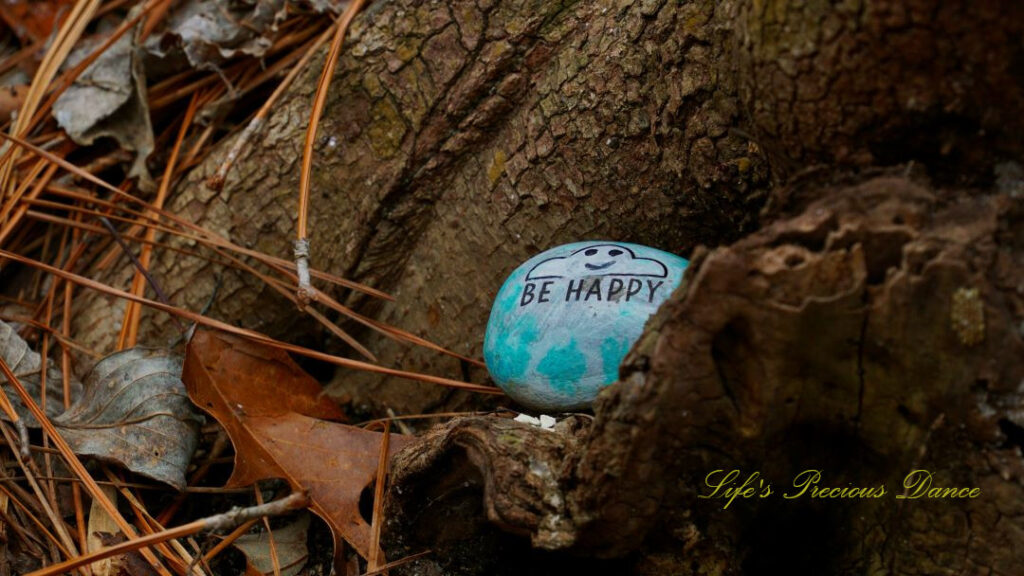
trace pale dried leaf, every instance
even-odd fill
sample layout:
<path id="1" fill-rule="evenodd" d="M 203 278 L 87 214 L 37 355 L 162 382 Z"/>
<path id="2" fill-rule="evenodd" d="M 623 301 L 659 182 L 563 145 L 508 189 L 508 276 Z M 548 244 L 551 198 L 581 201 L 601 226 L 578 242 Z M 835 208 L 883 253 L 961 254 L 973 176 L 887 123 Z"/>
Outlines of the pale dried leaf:
<path id="1" fill-rule="evenodd" d="M 0 354 L 30 395 L 40 403 L 41 366 L 40 355 L 29 348 L 27 344 L 8 323 L 0 321 Z M 51 360 L 47 362 L 46 378 L 47 382 L 46 398 L 44 410 L 47 415 L 52 417 L 63 412 L 63 378 L 61 372 Z M 6 379 L 0 376 L 0 383 L 4 384 L 4 389 L 15 410 L 29 427 L 39 427 L 38 423 L 25 407 L 18 396 L 7 383 Z M 70 383 L 72 401 L 81 395 L 82 386 L 73 376 Z"/>
<path id="2" fill-rule="evenodd" d="M 202 417 L 195 412 L 181 380 L 182 358 L 162 349 L 135 348 L 113 354 L 101 360 L 85 378 L 82 397 L 67 412 L 54 419 L 54 423 L 76 453 L 114 462 L 136 473 L 171 485 L 179 489 L 186 485 L 184 473 L 195 449 Z"/>
<path id="3" fill-rule="evenodd" d="M 94 499 L 90 508 L 88 521 L 87 536 L 87 542 L 88 552 L 93 552 L 105 547 L 102 535 L 115 535 L 120 533 L 120 529 L 115 521 L 100 504 L 98 500 Z M 117 556 L 95 561 L 89 566 L 93 576 L 119 576 L 124 563 L 124 556 Z M 112 486 L 102 486 L 101 489 L 111 502 L 117 502 L 117 489 Z"/>
<path id="4" fill-rule="evenodd" d="M 138 176 L 148 181 L 150 177 L 144 161 L 154 148 L 154 139 L 145 91 L 145 77 L 132 34 L 126 34 L 104 51 L 54 103 L 53 114 L 58 123 L 75 143 L 85 146 L 90 145 L 98 138 L 109 137 L 117 141 L 122 148 L 137 153 L 129 176 Z M 90 46 L 77 49 L 69 59 L 69 65 L 80 61 L 89 55 L 96 46 Z"/>
<path id="5" fill-rule="evenodd" d="M 164 60 L 174 61 L 184 56 L 189 66 L 199 69 L 215 68 L 227 60 L 242 54 L 257 58 L 262 57 L 271 45 L 277 25 L 286 16 L 283 0 L 258 0 L 249 4 L 224 0 L 191 0 L 177 5 L 167 19 L 167 28 L 163 33 L 152 37 L 146 42 L 145 48 L 152 55 Z"/>
<path id="6" fill-rule="evenodd" d="M 272 531 L 281 576 L 294 576 L 300 572 L 308 560 L 307 535 L 310 519 L 309 513 L 302 513 L 295 522 Z M 267 533 L 262 530 L 256 533 L 244 534 L 233 544 L 242 551 L 253 568 L 261 574 L 273 574 L 274 570 L 270 552 L 270 539 Z"/>
<path id="7" fill-rule="evenodd" d="M 304 8 L 307 8 L 317 13 L 323 13 L 328 12 L 336 14 L 341 14 L 348 5 L 348 0 L 303 0 L 298 3 Z"/>

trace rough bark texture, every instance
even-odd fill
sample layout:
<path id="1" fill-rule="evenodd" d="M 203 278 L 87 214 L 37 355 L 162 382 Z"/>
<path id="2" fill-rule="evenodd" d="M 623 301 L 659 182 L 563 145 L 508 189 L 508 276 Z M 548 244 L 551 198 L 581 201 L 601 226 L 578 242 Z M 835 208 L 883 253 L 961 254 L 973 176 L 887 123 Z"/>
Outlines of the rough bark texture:
<path id="1" fill-rule="evenodd" d="M 625 381 L 602 399 L 592 440 L 579 467 L 578 505 L 590 522 L 580 538 L 624 552 L 638 543 L 652 523 L 657 495 L 694 511 L 693 520 L 709 538 L 731 541 L 739 533 L 737 550 L 745 565 L 763 571 L 804 549 L 809 563 L 831 573 L 934 573 L 941 568 L 954 573 L 1008 573 L 1024 563 L 1019 543 L 1022 532 L 1021 383 L 1024 379 L 1024 254 L 1020 199 L 992 196 L 946 202 L 904 179 L 882 178 L 829 194 L 792 219 L 781 221 L 729 247 L 705 255 L 674 302 L 663 311 L 624 368 Z M 722 501 L 695 500 L 696 493 L 709 493 L 704 476 L 717 468 L 758 471 L 784 491 L 800 470 L 822 468 L 822 486 L 887 486 L 888 495 L 877 500 L 742 500 L 733 514 L 721 514 Z M 904 477 L 917 467 L 934 472 L 936 486 L 980 486 L 983 497 L 966 501 L 895 500 Z M 787 518 L 794 519 L 788 534 L 770 529 Z M 601 535 L 614 527 L 615 539 Z"/>
<path id="2" fill-rule="evenodd" d="M 349 298 L 352 306 L 465 354 L 478 355 L 491 299 L 507 273 L 530 255 L 559 243 L 589 238 L 633 241 L 685 254 L 698 245 L 719 245 L 754 229 L 768 186 L 767 152 L 776 179 L 824 162 L 833 168 L 923 162 L 937 179 L 989 183 L 999 162 L 1020 158 L 1024 77 L 1015 73 L 1024 59 L 1024 8 L 1012 0 L 792 2 L 754 0 L 495 2 L 397 0 L 372 4 L 356 21 L 334 79 L 318 139 L 311 218 L 314 266 L 389 290 L 399 299 L 394 305 Z M 172 209 L 247 246 L 288 257 L 294 230 L 299 155 L 318 69 L 308 71 L 286 97 L 217 195 L 202 184 L 223 159 L 216 153 L 179 186 Z M 293 340 L 321 337 L 314 324 L 255 278 L 226 271 L 211 314 Z M 340 373 L 334 391 L 376 410 L 388 405 L 401 412 L 458 407 L 466 397 L 442 389 L 356 373 Z M 153 268 L 175 302 L 200 309 L 213 294 L 220 267 L 167 252 Z M 486 375 L 453 359 L 362 333 L 361 337 L 385 364 L 478 380 Z M 120 315 L 121 302 L 84 303 L 76 321 L 83 340 L 104 348 Z M 165 316 L 147 316 L 148 340 L 158 344 L 172 332 Z"/>
<path id="3" fill-rule="evenodd" d="M 1011 0 L 844 0 L 840 2 L 817 0 L 744 0 L 735 22 L 736 30 L 738 83 L 757 138 L 771 157 L 775 174 L 794 172 L 808 165 L 865 166 L 913 161 L 926 164 L 937 177 L 954 181 L 986 180 L 999 158 L 1019 158 L 1024 146 L 1020 135 L 1024 129 L 1024 76 L 1020 72 L 1024 55 L 1024 4 Z"/>
<path id="4" fill-rule="evenodd" d="M 435 555 L 397 573 L 491 574 L 511 565 L 521 574 L 561 566 L 566 554 L 616 558 L 615 574 L 1014 574 L 1024 565 L 1024 412 L 1024 216 L 1021 160 L 1024 99 L 1024 7 L 1012 0 L 848 0 L 489 2 L 396 0 L 376 3 L 358 19 L 338 70 L 320 133 L 312 213 L 313 264 L 390 291 L 399 301 L 384 305 L 350 296 L 352 306 L 461 352 L 478 355 L 490 301 L 507 273 L 530 255 L 559 243 L 598 237 L 642 243 L 684 254 L 698 248 L 683 285 L 649 325 L 611 388 L 599 399 L 590 428 L 549 432 L 489 419 L 460 420 L 430 434 L 395 462 L 389 558 L 431 547 Z M 201 186 L 221 159 L 215 155 L 179 188 L 173 208 L 193 220 L 264 252 L 287 255 L 293 230 L 299 152 L 316 70 L 300 81 L 218 195 Z M 213 314 L 295 340 L 313 334 L 312 326 L 256 281 L 226 273 Z M 460 406 L 466 398 L 436 388 L 342 372 L 335 390 L 374 410 L 387 406 L 401 412 Z M 167 255 L 155 270 L 177 302 L 198 308 L 209 298 L 216 270 L 202 261 Z M 386 364 L 482 380 L 477 368 L 363 335 Z M 707 474 L 718 468 L 760 474 L 774 492 L 765 499 L 701 499 Z M 782 499 L 799 471 L 822 469 L 822 487 L 886 486 L 882 499 Z M 979 487 L 982 496 L 965 500 L 897 500 L 904 477 L 914 469 L 930 470 L 936 485 Z M 93 305 L 78 322 L 109 334 L 110 308 Z M 153 316 L 151 338 L 166 328 Z M 529 552 L 531 543 L 558 552 Z"/>
<path id="5" fill-rule="evenodd" d="M 547 247 L 591 237 L 633 241 L 684 254 L 700 243 L 715 245 L 752 229 L 767 188 L 767 169 L 758 148 L 747 137 L 729 131 L 741 118 L 732 75 L 721 73 L 729 60 L 725 12 L 732 3 L 698 2 L 424 2 L 404 0 L 376 3 L 357 20 L 335 76 L 319 134 L 310 213 L 313 265 L 390 291 L 399 301 L 387 306 L 352 298 L 352 304 L 383 320 L 424 335 L 460 353 L 478 355 L 491 302 L 505 276 L 522 261 Z M 219 196 L 202 185 L 222 159 L 216 154 L 179 187 L 173 209 L 194 221 L 268 253 L 288 256 L 293 237 L 300 149 L 316 79 L 315 69 L 305 76 L 269 120 L 269 127 L 236 167 Z M 226 273 L 212 314 L 278 335 L 307 333 L 312 325 L 257 280 Z M 423 411 L 446 400 L 446 390 L 345 372 L 339 379 L 338 391 L 404 411 Z M 175 301 L 199 308 L 211 296 L 216 270 L 200 261 L 168 253 L 156 271 Z M 387 364 L 458 377 L 466 370 L 458 361 L 365 335 L 368 345 Z M 109 316 L 117 305 L 105 305 L 81 314 L 82 327 Z M 157 314 L 145 320 L 156 332 L 168 329 Z"/>
<path id="6" fill-rule="evenodd" d="M 735 244 L 697 255 L 681 287 L 653 320 L 622 368 L 622 380 L 601 394 L 587 438 L 565 440 L 570 454 L 559 462 L 548 442 L 522 447 L 504 458 L 473 459 L 481 476 L 500 476 L 535 458 L 560 474 L 560 489 L 534 493 L 534 507 L 561 500 L 557 538 L 547 537 L 542 513 L 514 525 L 533 534 L 534 544 L 590 556 L 618 557 L 641 550 L 630 570 L 635 573 L 820 574 L 1011 574 L 1024 565 L 1024 461 L 1020 450 L 1024 432 L 1024 200 L 1003 195 L 967 197 L 966 191 L 936 193 L 903 177 L 885 176 L 858 185 L 819 188 L 820 199 Z M 742 471 L 735 488 L 755 471 L 774 488 L 771 496 L 759 499 L 763 485 L 754 482 L 755 497 L 734 500 L 697 498 L 712 493 L 706 477 L 716 469 Z M 793 481 L 808 468 L 822 470 L 818 487 L 886 487 L 881 498 L 815 499 L 810 494 L 787 500 L 782 495 L 799 493 Z M 932 473 L 934 487 L 980 487 L 977 499 L 899 499 L 905 477 L 917 468 Z M 443 434 L 410 449 L 395 463 L 444 461 L 465 425 L 453 422 Z M 494 521 L 529 508 L 530 503 L 484 491 L 485 510 Z M 435 465 L 419 475 L 455 483 L 460 473 Z M 498 452 L 506 440 L 494 430 L 480 452 Z M 415 480 L 399 473 L 396 490 L 406 495 Z M 526 475 L 502 493 L 519 494 L 530 484 Z"/>
<path id="7" fill-rule="evenodd" d="M 394 473 L 390 481 L 401 488 L 393 493 L 386 509 L 389 558 L 398 558 L 428 548 L 437 552 L 433 557 L 407 566 L 407 572 L 425 574 L 564 574 L 601 566 L 599 562 L 553 555 L 535 549 L 559 549 L 571 544 L 574 530 L 564 494 L 564 484 L 572 477 L 572 455 L 580 449 L 579 439 L 584 436 L 590 420 L 577 416 L 559 422 L 552 431 L 502 418 L 473 417 L 455 420 L 426 434 L 414 450 L 402 451 L 392 462 Z"/>

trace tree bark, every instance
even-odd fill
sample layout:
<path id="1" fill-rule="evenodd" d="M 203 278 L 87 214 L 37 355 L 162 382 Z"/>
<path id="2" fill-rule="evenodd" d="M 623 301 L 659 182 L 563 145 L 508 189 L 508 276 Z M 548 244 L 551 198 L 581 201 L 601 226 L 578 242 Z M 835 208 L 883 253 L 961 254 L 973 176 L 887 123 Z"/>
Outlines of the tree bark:
<path id="1" fill-rule="evenodd" d="M 621 368 L 621 380 L 600 394 L 590 430 L 569 435 L 521 426 L 519 441 L 510 442 L 506 424 L 456 421 L 398 455 L 392 499 L 412 509 L 407 495 L 422 493 L 424 483 L 455 485 L 468 476 L 491 479 L 480 493 L 487 518 L 514 534 L 529 534 L 535 546 L 591 557 L 627 557 L 622 573 L 699 574 L 712 567 L 724 574 L 1012 574 L 1022 565 L 1024 400 L 1024 203 L 1020 195 L 975 195 L 973 191 L 935 192 L 902 176 L 888 175 L 856 185 L 818 186 L 819 199 L 728 247 L 697 253 L 680 288 L 653 319 Z M 396 552 L 432 547 L 441 572 L 460 569 L 429 527 L 452 519 L 429 516 L 398 528 Z M 929 498 L 926 477 L 933 487 L 978 488 L 975 497 Z M 811 488 L 866 488 L 871 496 L 814 498 Z M 411 462 L 448 462 L 464 450 L 474 467 L 414 466 Z M 724 489 L 739 488 L 754 474 L 750 492 L 731 501 Z M 558 488 L 536 485 L 545 477 L 557 478 Z M 510 566 L 543 560 L 509 558 Z M 715 489 L 732 469 L 738 477 Z M 478 432 L 464 443 L 467 427 Z"/>
<path id="2" fill-rule="evenodd" d="M 1024 563 L 1022 390 L 1024 379 L 1024 172 L 1022 168 L 1024 7 L 1013 0 L 681 1 L 486 2 L 398 0 L 376 3 L 357 20 L 338 69 L 319 134 L 311 215 L 314 266 L 390 291 L 398 301 L 384 304 L 345 294 L 353 307 L 465 354 L 478 355 L 491 300 L 506 275 L 524 259 L 555 244 L 594 237 L 636 242 L 694 257 L 683 285 L 650 324 L 621 369 L 621 379 L 598 398 L 593 424 L 577 421 L 553 432 L 492 418 L 453 421 L 397 458 L 390 500 L 389 559 L 430 547 L 435 555 L 399 572 L 482 574 L 557 571 L 568 556 L 613 558 L 618 572 L 639 574 L 758 573 L 834 574 L 1015 573 Z M 300 149 L 317 70 L 301 78 L 217 195 L 201 185 L 221 161 L 215 154 L 178 188 L 174 210 L 245 245 L 282 256 L 290 254 Z M 313 326 L 256 280 L 225 271 L 213 315 L 291 339 L 314 338 Z M 340 373 L 333 388 L 359 407 L 414 412 L 478 404 L 460 393 L 362 374 Z M 155 271 L 177 302 L 198 308 L 209 298 L 216 269 L 203 261 L 166 254 Z M 457 361 L 360 334 L 385 364 L 481 380 L 482 373 Z M 774 490 L 766 498 L 706 499 L 708 475 L 717 469 L 759 474 Z M 882 498 L 783 499 L 800 471 L 822 470 L 821 487 L 885 487 Z M 936 486 L 979 487 L 978 498 L 900 500 L 905 477 L 915 469 L 929 470 Z M 81 330 L 102 325 L 117 307 L 90 305 L 79 318 Z M 168 328 L 156 317 L 146 317 L 154 339 Z M 478 534 L 469 545 L 451 534 Z"/>
<path id="3" fill-rule="evenodd" d="M 736 88 L 726 69 L 729 31 L 719 13 L 733 8 L 731 3 L 474 2 L 402 2 L 376 2 L 357 19 L 341 58 L 318 135 L 310 216 L 313 266 L 390 291 L 398 302 L 384 305 L 352 296 L 348 301 L 356 308 L 464 354 L 479 356 L 490 303 L 505 276 L 528 256 L 554 245 L 590 237 L 637 242 L 679 253 L 736 238 L 754 228 L 768 188 L 767 168 L 759 147 L 744 134 L 729 129 L 742 123 Z M 234 168 L 220 195 L 202 185 L 223 159 L 216 153 L 179 186 L 171 209 L 244 245 L 289 257 L 296 210 L 298 165 L 318 70 L 309 70 L 271 116 L 266 130 Z M 313 324 L 257 280 L 225 271 L 212 315 L 294 340 L 312 333 Z M 445 389 L 347 372 L 339 378 L 338 390 L 403 413 L 459 404 Z M 153 268 L 174 301 L 200 309 L 210 297 L 219 268 L 169 252 Z M 464 373 L 458 361 L 361 333 L 362 340 L 387 364 L 452 376 Z M 81 311 L 78 329 L 98 340 L 120 308 L 108 301 Z M 165 318 L 148 314 L 149 339 L 170 334 Z"/>

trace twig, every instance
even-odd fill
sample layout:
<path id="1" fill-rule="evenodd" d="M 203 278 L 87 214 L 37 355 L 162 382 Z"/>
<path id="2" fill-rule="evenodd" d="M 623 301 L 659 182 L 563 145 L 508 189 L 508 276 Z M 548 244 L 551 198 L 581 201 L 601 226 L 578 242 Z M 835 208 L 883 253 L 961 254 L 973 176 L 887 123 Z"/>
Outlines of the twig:
<path id="1" fill-rule="evenodd" d="M 263 517 L 262 520 L 264 530 L 267 536 L 270 560 L 273 568 L 273 572 L 274 576 L 281 576 L 280 565 L 277 549 L 277 546 L 268 517 Z M 262 493 L 258 485 L 254 484 L 253 489 L 256 500 L 259 505 L 264 505 Z"/>
<path id="2" fill-rule="evenodd" d="M 98 550 L 82 556 L 29 573 L 27 576 L 53 576 L 66 573 L 81 566 L 100 560 L 146 547 L 169 540 L 192 535 L 204 531 L 221 531 L 233 528 L 248 521 L 268 516 L 280 515 L 308 507 L 309 503 L 308 496 L 303 492 L 295 492 L 286 497 L 266 504 L 244 508 L 234 508 L 224 513 L 197 520 L 186 524 Z"/>
<path id="3" fill-rule="evenodd" d="M 276 340 L 258 332 L 234 326 L 221 321 L 203 316 L 189 310 L 167 305 L 113 288 L 102 283 L 37 261 L 0 248 L 0 258 L 5 258 L 44 270 L 63 279 L 72 281 L 82 286 L 124 299 L 134 301 L 171 314 L 176 314 L 186 319 L 208 327 L 247 338 L 276 348 L 340 366 L 400 377 L 488 394 L 503 395 L 499 388 L 474 384 L 436 376 L 400 370 L 332 355 Z"/>
<path id="4" fill-rule="evenodd" d="M 112 224 L 107 217 L 101 216 L 99 220 L 109 232 L 114 240 L 128 257 L 138 272 L 142 274 L 153 290 L 159 300 L 165 304 L 170 305 L 168 298 L 159 285 L 126 244 L 120 234 Z M 172 316 L 172 320 L 180 332 L 183 333 L 187 330 L 176 317 Z"/>

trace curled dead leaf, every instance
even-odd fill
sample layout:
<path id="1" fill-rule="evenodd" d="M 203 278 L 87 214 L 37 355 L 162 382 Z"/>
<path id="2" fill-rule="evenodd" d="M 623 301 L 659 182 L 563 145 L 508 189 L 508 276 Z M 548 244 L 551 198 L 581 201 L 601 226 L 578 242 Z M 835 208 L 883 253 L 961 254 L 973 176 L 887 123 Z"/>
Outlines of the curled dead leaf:
<path id="1" fill-rule="evenodd" d="M 283 0 L 258 0 L 254 2 L 241 3 L 224 0 L 202 1 L 192 0 L 178 4 L 168 16 L 166 29 L 162 34 L 152 36 L 144 47 L 151 55 L 166 61 L 187 60 L 187 66 L 198 69 L 215 68 L 227 60 L 241 54 L 257 58 L 262 57 L 272 44 L 272 37 L 285 15 Z"/>
<path id="2" fill-rule="evenodd" d="M 53 114 L 58 123 L 75 143 L 86 146 L 103 137 L 114 138 L 123 149 L 137 153 L 128 176 L 138 176 L 148 180 L 150 176 L 145 161 L 155 144 L 145 92 L 146 81 L 133 36 L 126 34 L 104 51 L 56 101 L 53 106 Z M 69 65 L 88 57 L 94 47 L 88 46 L 76 50 L 69 59 Z"/>
<path id="3" fill-rule="evenodd" d="M 37 399 L 41 398 L 41 359 L 39 354 L 31 350 L 28 345 L 14 330 L 9 324 L 0 320 L 0 354 L 30 395 Z M 52 361 L 47 361 L 46 378 L 46 396 L 44 410 L 48 416 L 55 416 L 63 411 L 63 375 Z M 19 417 L 30 427 L 39 427 L 38 422 L 24 406 L 16 394 L 9 392 L 7 395 Z M 70 392 L 72 401 L 81 394 L 82 386 L 78 380 L 72 377 L 70 381 Z M 0 383 L 6 384 L 6 380 L 0 374 Z"/>
<path id="4" fill-rule="evenodd" d="M 184 474 L 198 441 L 198 430 L 203 418 L 193 408 L 181 380 L 182 358 L 161 349 L 135 348 L 110 355 L 100 361 L 86 377 L 82 396 L 63 414 L 53 419 L 55 425 L 76 453 L 114 462 L 136 473 L 181 489 L 187 485 Z"/>

